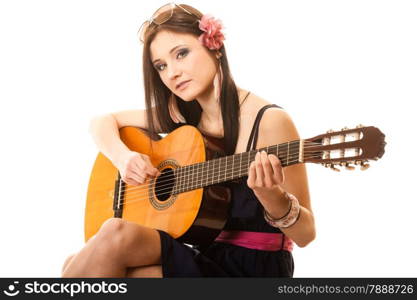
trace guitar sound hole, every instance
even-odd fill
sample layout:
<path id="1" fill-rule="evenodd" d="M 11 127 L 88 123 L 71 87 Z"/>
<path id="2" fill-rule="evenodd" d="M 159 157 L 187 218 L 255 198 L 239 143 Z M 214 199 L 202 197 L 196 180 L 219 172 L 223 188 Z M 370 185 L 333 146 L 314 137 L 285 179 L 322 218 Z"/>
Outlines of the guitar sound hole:
<path id="1" fill-rule="evenodd" d="M 156 196 L 159 201 L 166 201 L 171 195 L 175 182 L 175 176 L 172 168 L 167 168 L 162 171 L 160 177 L 159 175 L 157 179 L 156 180 L 155 186 L 156 184 L 155 192 Z"/>

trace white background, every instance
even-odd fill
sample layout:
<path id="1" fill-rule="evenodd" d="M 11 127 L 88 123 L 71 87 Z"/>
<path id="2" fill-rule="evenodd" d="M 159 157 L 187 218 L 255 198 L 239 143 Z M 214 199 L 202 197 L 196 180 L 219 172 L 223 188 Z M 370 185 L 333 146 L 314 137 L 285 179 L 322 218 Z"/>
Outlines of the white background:
<path id="1" fill-rule="evenodd" d="M 204 13 L 211 13 L 225 24 L 226 46 L 233 75 L 237 84 L 286 109 L 294 120 L 302 137 L 308 138 L 332 129 L 361 124 L 379 127 L 386 135 L 386 155 L 365 172 L 359 171 L 337 173 L 318 165 L 308 165 L 311 199 L 316 220 L 317 238 L 305 248 L 295 248 L 295 277 L 393 277 L 417 275 L 416 210 L 414 163 L 416 144 L 414 103 L 417 97 L 417 6 L 415 1 L 223 1 L 187 1 Z M 98 114 L 127 109 L 144 108 L 141 68 L 141 46 L 135 34 L 143 21 L 165 1 L 45 1 L 0 0 L 0 115 L 1 145 L 0 150 L 1 218 L 0 277 L 60 277 L 60 270 L 65 257 L 83 247 L 83 217 L 87 186 L 91 169 L 97 150 L 88 133 L 89 119 Z"/>

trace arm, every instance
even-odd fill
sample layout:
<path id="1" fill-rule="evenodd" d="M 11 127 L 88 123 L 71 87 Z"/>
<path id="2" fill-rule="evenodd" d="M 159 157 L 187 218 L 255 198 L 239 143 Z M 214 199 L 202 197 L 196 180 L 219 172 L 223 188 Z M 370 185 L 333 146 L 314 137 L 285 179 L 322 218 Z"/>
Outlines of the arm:
<path id="1" fill-rule="evenodd" d="M 98 116 L 92 119 L 90 125 L 90 133 L 100 152 L 106 156 L 119 171 L 121 176 L 122 180 L 131 185 L 136 185 L 144 183 L 149 176 L 156 176 L 159 172 L 152 164 L 148 155 L 132 151 L 121 141 L 119 133 L 120 128 L 128 126 L 143 128 L 148 129 L 145 110 L 130 110 Z M 160 130 L 160 124 L 156 123 L 156 130 Z"/>
<path id="2" fill-rule="evenodd" d="M 258 192 L 254 190 L 254 192 L 266 210 L 272 217 L 277 218 L 281 217 L 288 211 L 289 203 L 287 199 L 283 196 L 283 192 L 286 191 L 296 196 L 299 201 L 301 207 L 300 216 L 297 222 L 289 228 L 281 229 L 283 233 L 292 239 L 299 247 L 303 247 L 310 243 L 315 237 L 315 229 L 314 218 L 311 207 L 306 168 L 304 164 L 298 164 L 286 167 L 285 169 L 278 165 L 279 161 L 276 157 L 270 160 L 272 163 L 276 163 L 277 169 L 282 169 L 283 183 L 276 185 L 270 190 L 264 189 L 258 189 Z M 294 140 L 298 140 L 300 138 L 295 126 L 290 117 L 285 111 L 280 109 L 271 108 L 266 110 L 260 124 L 259 131 L 258 149 L 271 145 L 279 144 Z M 268 161 L 265 154 L 262 161 Z"/>
<path id="3" fill-rule="evenodd" d="M 130 151 L 126 145 L 120 140 L 119 129 L 123 127 L 130 126 L 148 129 L 146 118 L 146 110 L 128 110 L 97 116 L 91 119 L 89 131 L 100 152 L 102 153 L 116 166 L 120 165 L 120 159 Z M 157 128 L 159 128 L 159 124 L 157 124 Z"/>

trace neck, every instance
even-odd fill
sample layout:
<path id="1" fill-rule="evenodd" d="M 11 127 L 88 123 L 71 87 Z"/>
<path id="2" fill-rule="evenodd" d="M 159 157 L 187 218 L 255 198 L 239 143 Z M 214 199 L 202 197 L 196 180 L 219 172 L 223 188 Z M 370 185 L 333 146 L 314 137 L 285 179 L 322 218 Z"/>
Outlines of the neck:
<path id="1" fill-rule="evenodd" d="M 212 87 L 202 94 L 196 99 L 199 103 L 202 108 L 201 123 L 210 124 L 217 124 L 222 125 L 222 117 L 220 104 L 215 98 L 214 92 L 214 88 Z M 246 95 L 247 91 L 241 89 L 241 88 L 237 87 L 239 100 L 240 104 Z"/>
<path id="2" fill-rule="evenodd" d="M 201 120 L 205 122 L 206 123 L 212 123 L 216 124 L 220 122 L 221 120 L 221 111 L 220 104 L 215 98 L 214 92 L 214 88 L 210 87 L 207 91 L 200 95 L 196 99 L 199 103 L 202 108 L 202 111 Z"/>
<path id="3" fill-rule="evenodd" d="M 220 183 L 243 177 L 248 175 L 248 170 L 251 162 L 255 160 L 255 156 L 258 151 L 264 150 L 269 154 L 274 154 L 279 158 L 283 167 L 289 166 L 295 164 L 304 162 L 304 140 L 296 140 L 277 145 L 273 145 L 266 147 L 232 155 L 222 157 L 178 168 L 174 171 L 176 175 L 178 184 L 175 188 L 175 193 L 180 193 L 211 185 Z"/>

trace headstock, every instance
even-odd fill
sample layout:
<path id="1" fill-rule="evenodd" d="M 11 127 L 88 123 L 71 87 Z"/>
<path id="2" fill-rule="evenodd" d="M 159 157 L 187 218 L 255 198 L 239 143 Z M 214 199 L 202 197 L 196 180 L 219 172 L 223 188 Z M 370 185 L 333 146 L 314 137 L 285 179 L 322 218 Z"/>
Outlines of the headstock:
<path id="1" fill-rule="evenodd" d="M 340 166 L 344 167 L 348 170 L 354 170 L 356 166 L 360 166 L 361 170 L 367 170 L 370 166 L 368 160 L 377 160 L 381 158 L 385 151 L 385 135 L 377 128 L 372 126 L 366 127 L 359 125 L 355 129 L 350 129 L 346 127 L 339 131 L 328 130 L 328 132 L 309 139 L 304 140 L 303 154 L 304 162 L 319 163 L 336 171 L 341 171 L 335 166 Z"/>

